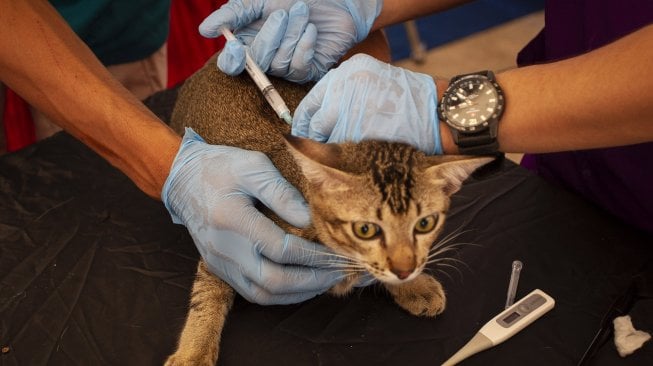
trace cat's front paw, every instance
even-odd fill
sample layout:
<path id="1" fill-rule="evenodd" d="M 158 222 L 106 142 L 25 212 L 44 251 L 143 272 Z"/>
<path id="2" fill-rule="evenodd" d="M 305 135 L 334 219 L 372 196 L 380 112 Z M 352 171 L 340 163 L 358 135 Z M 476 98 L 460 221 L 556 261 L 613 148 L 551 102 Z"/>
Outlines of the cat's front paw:
<path id="1" fill-rule="evenodd" d="M 217 360 L 215 360 L 209 355 L 204 355 L 199 357 L 182 354 L 178 352 L 168 357 L 163 366 L 214 366 Z"/>
<path id="2" fill-rule="evenodd" d="M 434 317 L 444 311 L 446 303 L 446 297 L 442 285 L 430 275 L 422 274 L 410 282 L 399 285 L 391 285 L 387 284 L 386 287 L 392 295 L 396 303 L 404 309 L 414 315 L 423 316 Z"/>
<path id="3" fill-rule="evenodd" d="M 361 277 L 358 273 L 348 273 L 340 282 L 335 285 L 329 290 L 329 294 L 337 297 L 341 297 L 346 295 L 351 292 L 354 287 L 359 281 Z"/>

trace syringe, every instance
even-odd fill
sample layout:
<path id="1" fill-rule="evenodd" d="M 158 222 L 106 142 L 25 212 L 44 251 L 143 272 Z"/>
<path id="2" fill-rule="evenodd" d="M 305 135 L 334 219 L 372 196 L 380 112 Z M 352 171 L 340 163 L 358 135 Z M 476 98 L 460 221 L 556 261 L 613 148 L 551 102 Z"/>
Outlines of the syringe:
<path id="1" fill-rule="evenodd" d="M 246 61 L 245 68 L 270 105 L 280 118 L 289 124 L 292 124 L 292 118 L 289 109 L 281 97 L 265 74 L 250 56 L 249 52 L 246 51 Z M 221 32 L 227 41 L 237 40 L 236 38 L 230 30 L 225 27 L 220 27 Z"/>

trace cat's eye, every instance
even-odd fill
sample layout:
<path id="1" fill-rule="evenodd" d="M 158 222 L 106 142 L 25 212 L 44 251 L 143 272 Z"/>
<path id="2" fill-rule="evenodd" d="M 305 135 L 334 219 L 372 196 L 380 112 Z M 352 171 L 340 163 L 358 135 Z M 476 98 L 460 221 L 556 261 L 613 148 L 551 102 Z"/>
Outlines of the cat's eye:
<path id="1" fill-rule="evenodd" d="M 381 234 L 381 228 L 377 225 L 372 223 L 366 222 L 356 222 L 352 224 L 353 231 L 356 236 L 361 239 L 367 240 L 375 238 Z"/>
<path id="2" fill-rule="evenodd" d="M 435 227 L 437 223 L 437 219 L 435 215 L 430 215 L 425 217 L 421 218 L 415 226 L 415 231 L 422 234 L 427 233 L 433 230 Z"/>

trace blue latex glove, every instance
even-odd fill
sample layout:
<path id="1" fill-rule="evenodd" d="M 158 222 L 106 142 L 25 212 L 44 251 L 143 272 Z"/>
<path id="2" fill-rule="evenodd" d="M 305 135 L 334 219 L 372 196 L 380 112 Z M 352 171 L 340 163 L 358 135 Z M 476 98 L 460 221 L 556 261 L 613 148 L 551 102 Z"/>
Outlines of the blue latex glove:
<path id="1" fill-rule="evenodd" d="M 414 72 L 387 64 L 367 55 L 359 54 L 344 62 L 338 67 L 332 70 L 314 86 L 297 108 L 293 118 L 292 135 L 306 137 L 325 142 L 359 141 L 365 139 L 374 139 L 404 142 L 412 145 L 428 154 L 443 154 L 437 112 L 437 94 L 435 82 L 431 76 Z"/>
<path id="2" fill-rule="evenodd" d="M 230 284 L 235 290 L 249 301 L 261 304 L 284 304 L 301 302 L 324 292 L 338 282 L 344 273 L 326 266 L 337 262 L 326 247 L 303 239 L 285 232 L 255 208 L 255 201 L 259 200 L 289 223 L 298 227 L 308 226 L 310 214 L 300 193 L 285 180 L 264 154 L 226 146 L 207 145 L 192 129 L 186 129 L 182 144 L 163 188 L 162 199 L 174 222 L 184 224 L 189 231 L 201 255 L 211 272 Z"/>
<path id="3" fill-rule="evenodd" d="M 367 37 L 374 21 L 381 11 L 382 0 L 367 0 L 363 1 L 343 0 L 298 1 L 294 0 L 231 0 L 206 18 L 199 26 L 199 31 L 203 36 L 212 38 L 220 36 L 220 26 L 227 26 L 241 42 L 249 47 L 249 53 L 261 69 L 269 74 L 300 83 L 319 80 L 349 49 Z M 218 60 L 218 67 L 227 74 L 234 75 L 241 73 L 245 63 L 243 47 L 238 41 L 228 42 Z"/>

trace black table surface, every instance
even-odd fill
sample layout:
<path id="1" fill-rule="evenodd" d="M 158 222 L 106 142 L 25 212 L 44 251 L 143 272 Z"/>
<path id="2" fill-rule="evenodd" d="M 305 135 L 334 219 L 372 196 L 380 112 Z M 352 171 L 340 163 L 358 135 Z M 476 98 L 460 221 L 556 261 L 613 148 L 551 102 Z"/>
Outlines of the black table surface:
<path id="1" fill-rule="evenodd" d="M 342 299 L 323 295 L 297 305 L 264 307 L 252 304 L 238 297 L 226 323 L 219 365 L 439 365 L 467 342 L 484 323 L 503 310 L 512 260 L 519 259 L 524 263 L 516 298 L 520 298 L 538 287 L 556 299 L 555 308 L 506 342 L 469 358 L 462 365 L 576 365 L 601 327 L 603 319 L 626 289 L 635 286 L 629 312 L 637 329 L 653 331 L 652 269 L 653 238 L 624 224 L 574 195 L 551 185 L 510 161 L 504 160 L 469 179 L 454 197 L 444 235 L 457 234 L 455 242 L 463 244 L 452 255 L 454 267 L 441 266 L 429 268 L 443 283 L 448 299 L 446 312 L 434 319 L 411 316 L 396 306 L 382 288 L 373 285 Z M 140 192 L 126 177 L 68 134 L 60 133 L 25 149 L 0 158 L 0 365 L 159 365 L 173 351 L 184 317 L 199 254 L 184 227 L 173 224 L 163 205 Z M 653 365 L 652 341 L 630 356 L 620 359 L 609 336 L 589 365 Z M 150 107 L 166 120 L 174 94 L 148 100 Z"/>

